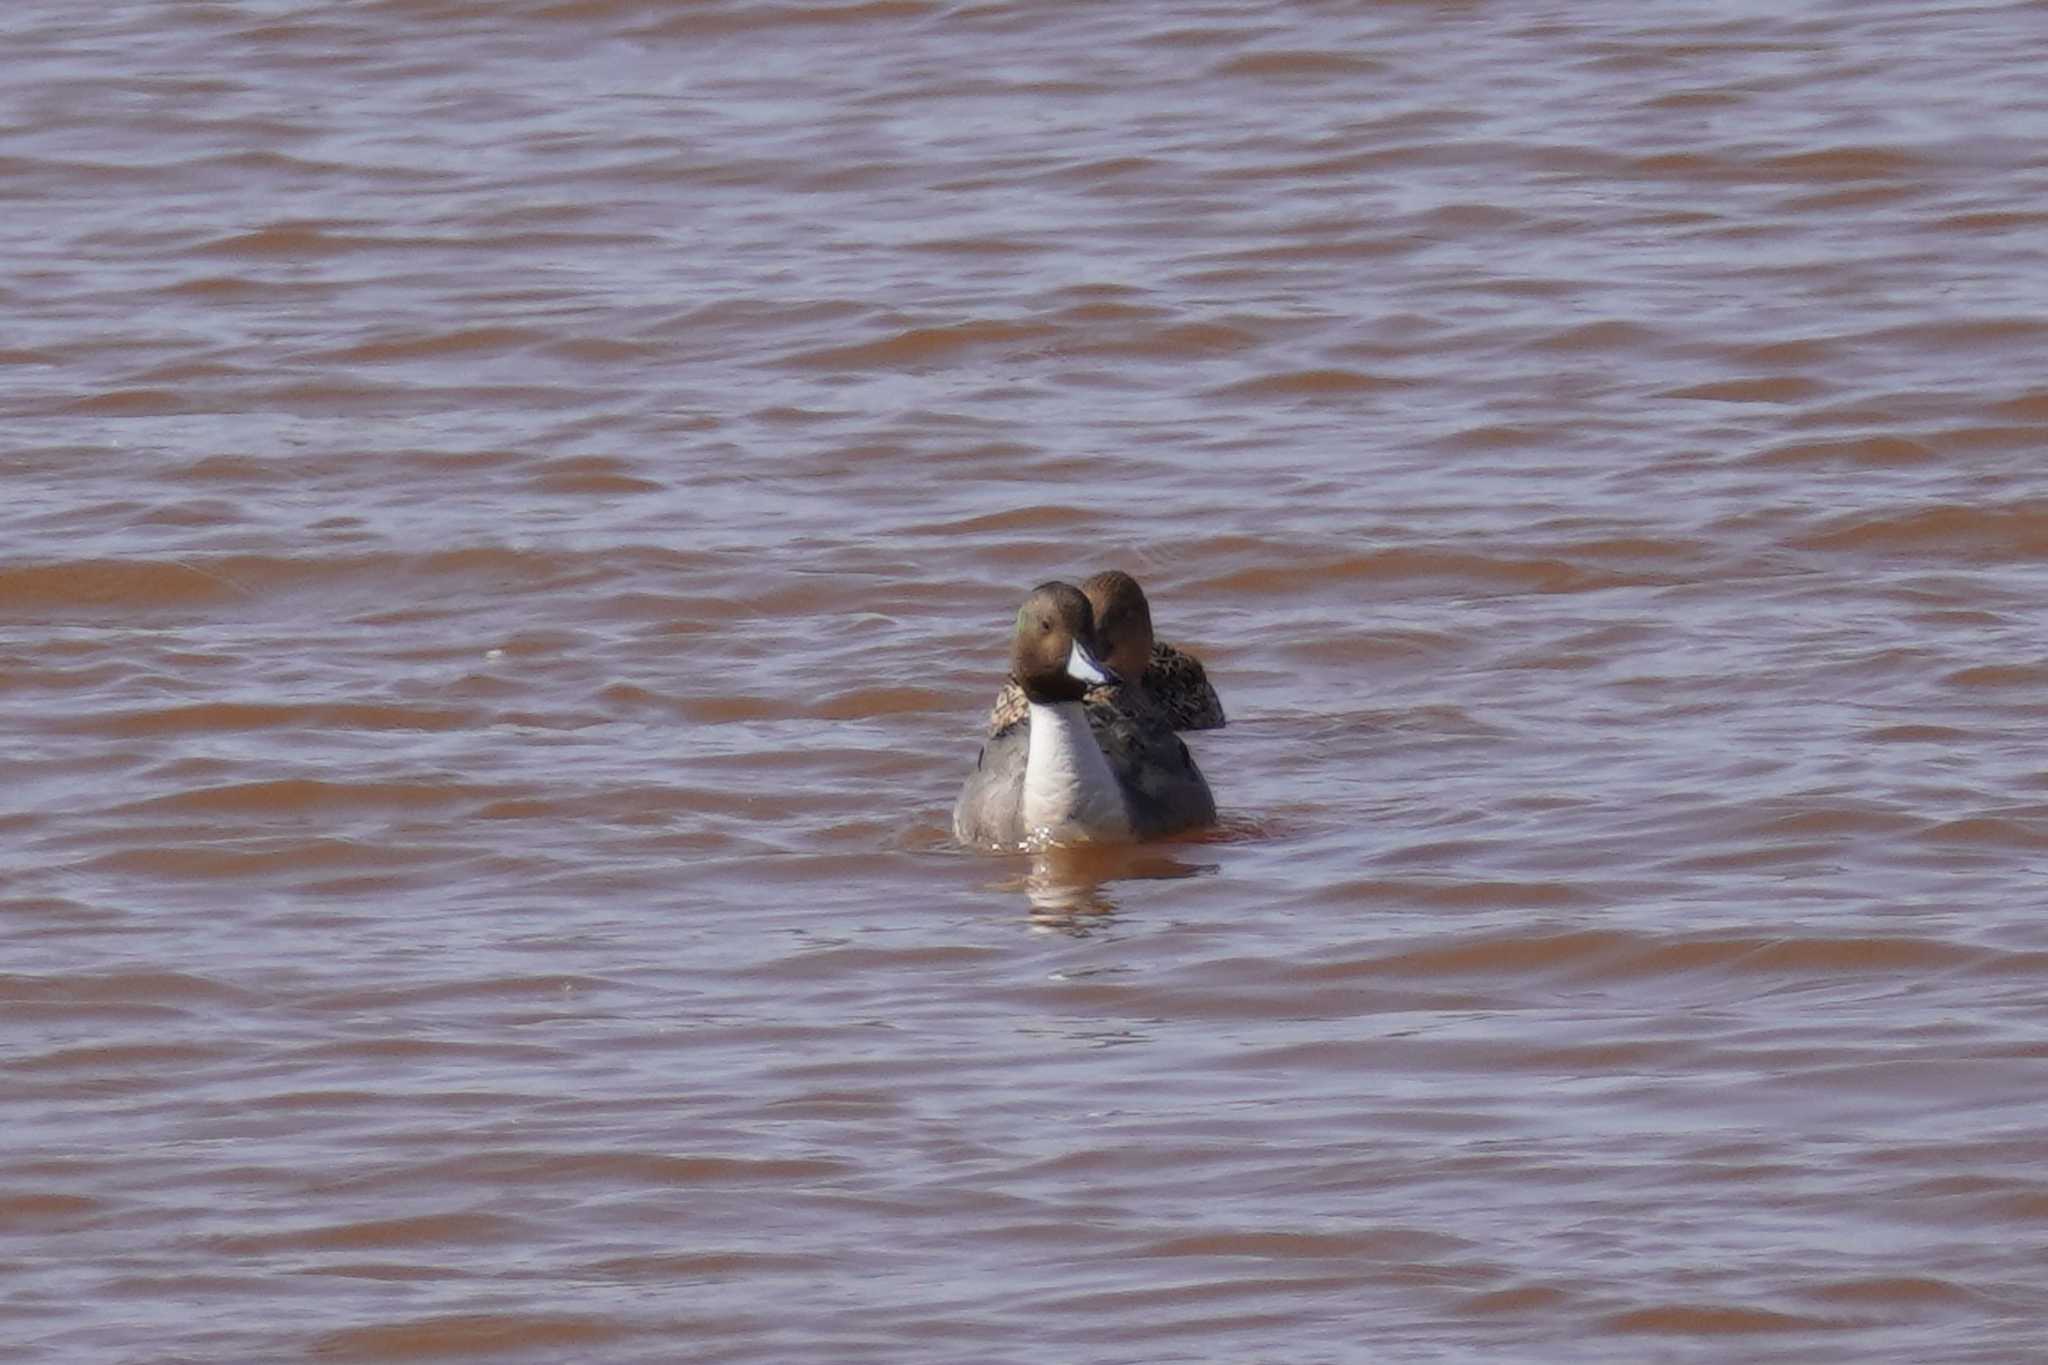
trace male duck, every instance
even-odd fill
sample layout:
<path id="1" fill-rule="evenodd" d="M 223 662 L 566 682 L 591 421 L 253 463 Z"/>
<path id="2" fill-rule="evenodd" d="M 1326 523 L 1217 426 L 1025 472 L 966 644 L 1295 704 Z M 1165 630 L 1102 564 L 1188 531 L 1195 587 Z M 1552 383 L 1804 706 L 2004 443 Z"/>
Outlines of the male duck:
<path id="1" fill-rule="evenodd" d="M 1148 704 L 1159 712 L 1174 731 L 1217 729 L 1225 724 L 1224 708 L 1200 661 L 1194 655 L 1155 639 L 1149 603 L 1137 580 L 1122 571 L 1108 570 L 1087 578 L 1079 585 L 1093 610 L 1104 662 L 1125 681 L 1115 694 L 1100 686 L 1089 693 L 1091 702 L 1120 698 L 1125 710 L 1138 711 Z M 988 716 L 987 729 L 992 736 L 1025 718 L 1027 702 L 1016 681 L 1006 682 Z"/>
<path id="2" fill-rule="evenodd" d="M 1155 707 L 1126 705 L 1115 673 L 1098 662 L 1094 613 L 1088 597 L 1069 584 L 1051 581 L 1034 589 L 1018 614 L 1011 650 L 1011 674 L 1023 697 L 1027 714 L 986 741 L 955 805 L 953 830 L 961 842 L 985 846 L 1037 848 L 1056 843 L 1125 841 L 1163 836 L 1214 823 L 1213 794 L 1190 753 Z M 1091 689 L 1106 689 L 1109 695 L 1090 701 Z"/>

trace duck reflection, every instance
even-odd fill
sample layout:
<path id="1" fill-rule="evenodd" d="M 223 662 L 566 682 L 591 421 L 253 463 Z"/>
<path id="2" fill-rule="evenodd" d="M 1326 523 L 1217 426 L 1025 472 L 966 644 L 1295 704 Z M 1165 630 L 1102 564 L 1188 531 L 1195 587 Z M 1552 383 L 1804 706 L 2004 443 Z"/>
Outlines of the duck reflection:
<path id="1" fill-rule="evenodd" d="M 1003 888 L 1024 890 L 1034 927 L 1083 936 L 1112 919 L 1118 907 L 1116 898 L 1107 888 L 1115 882 L 1138 880 L 1173 880 L 1215 873 L 1218 865 L 1187 862 L 1156 846 L 1112 845 L 1055 846 L 1033 854 L 1024 876 Z"/>

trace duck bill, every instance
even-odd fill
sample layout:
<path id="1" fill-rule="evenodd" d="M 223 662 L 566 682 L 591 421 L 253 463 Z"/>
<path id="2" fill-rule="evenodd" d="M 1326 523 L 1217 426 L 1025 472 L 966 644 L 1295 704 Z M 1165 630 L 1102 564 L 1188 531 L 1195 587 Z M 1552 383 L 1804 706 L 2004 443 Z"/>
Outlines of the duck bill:
<path id="1" fill-rule="evenodd" d="M 1114 684 L 1120 681 L 1117 674 L 1094 658 L 1091 652 L 1077 639 L 1071 648 L 1066 671 L 1072 677 L 1091 687 Z"/>

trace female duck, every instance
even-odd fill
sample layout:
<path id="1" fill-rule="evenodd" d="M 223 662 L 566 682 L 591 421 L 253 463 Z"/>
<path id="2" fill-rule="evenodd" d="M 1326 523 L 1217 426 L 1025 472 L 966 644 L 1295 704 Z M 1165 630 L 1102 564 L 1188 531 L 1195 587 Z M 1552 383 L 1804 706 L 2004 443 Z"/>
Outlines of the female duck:
<path id="1" fill-rule="evenodd" d="M 1117 676 L 1097 661 L 1093 610 L 1087 597 L 1070 585 L 1053 581 L 1035 588 L 1019 612 L 1011 649 L 1011 673 L 1026 702 L 1026 718 L 1003 729 L 986 742 L 955 806 L 954 831 L 962 842 L 986 846 L 1038 848 L 1053 843 L 1124 841 L 1162 836 L 1214 823 L 1214 797 L 1189 752 L 1155 710 L 1119 707 L 1114 696 L 1086 703 L 1091 688 L 1116 687 Z"/>
<path id="2" fill-rule="evenodd" d="M 1199 659 L 1176 646 L 1156 640 L 1148 601 L 1142 588 L 1130 574 L 1110 569 L 1083 580 L 1079 587 L 1092 606 L 1102 661 L 1124 681 L 1118 693 L 1124 709 L 1135 712 L 1150 704 L 1175 731 L 1218 728 L 1226 724 L 1222 704 Z M 988 732 L 992 735 L 1025 718 L 1026 701 L 1015 681 L 1006 684 L 988 715 Z M 1105 700 L 1108 694 L 1100 687 L 1090 694 L 1090 700 Z"/>

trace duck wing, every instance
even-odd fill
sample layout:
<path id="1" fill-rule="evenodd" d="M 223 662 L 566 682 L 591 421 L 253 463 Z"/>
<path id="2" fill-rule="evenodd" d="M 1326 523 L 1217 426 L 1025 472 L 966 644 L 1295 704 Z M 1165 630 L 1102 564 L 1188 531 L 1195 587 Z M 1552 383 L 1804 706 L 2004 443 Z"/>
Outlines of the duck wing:
<path id="1" fill-rule="evenodd" d="M 1217 815 L 1212 791 L 1184 742 L 1150 708 L 1137 710 L 1091 701 L 1086 709 L 1093 733 L 1120 782 L 1134 833 L 1141 839 L 1159 837 L 1213 824 Z"/>
<path id="2" fill-rule="evenodd" d="M 1007 726 L 985 741 L 956 801 L 953 817 L 954 835 L 960 842 L 984 846 L 1014 846 L 1024 839 L 1021 810 L 1029 739 L 1028 717 Z"/>
<path id="3" fill-rule="evenodd" d="M 1160 642 L 1155 644 L 1143 676 L 1143 685 L 1155 702 L 1166 714 L 1173 728 L 1182 731 L 1221 728 L 1226 722 L 1222 703 L 1201 662 L 1196 656 L 1172 645 Z"/>

